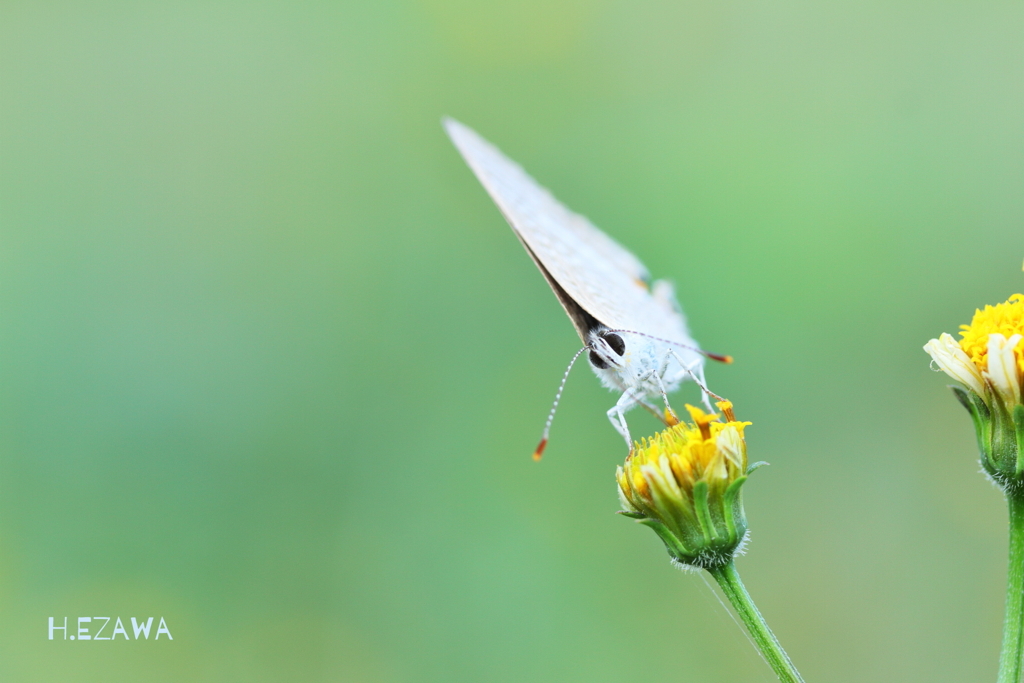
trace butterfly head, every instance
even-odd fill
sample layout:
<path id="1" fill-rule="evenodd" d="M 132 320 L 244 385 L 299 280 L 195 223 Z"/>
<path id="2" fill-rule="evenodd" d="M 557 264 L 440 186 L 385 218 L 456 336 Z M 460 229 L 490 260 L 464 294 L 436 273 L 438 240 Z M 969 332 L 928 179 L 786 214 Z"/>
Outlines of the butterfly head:
<path id="1" fill-rule="evenodd" d="M 590 332 L 587 346 L 589 350 L 588 357 L 595 369 L 606 370 L 613 368 L 621 368 L 624 363 L 624 358 L 626 351 L 626 342 L 620 334 L 606 329 L 598 329 Z"/>

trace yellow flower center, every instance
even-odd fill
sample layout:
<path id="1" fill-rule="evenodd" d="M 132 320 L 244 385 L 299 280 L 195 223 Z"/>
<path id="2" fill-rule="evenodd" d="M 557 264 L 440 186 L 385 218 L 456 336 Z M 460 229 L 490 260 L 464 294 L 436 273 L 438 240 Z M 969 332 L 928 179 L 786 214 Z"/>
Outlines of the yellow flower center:
<path id="1" fill-rule="evenodd" d="M 662 455 L 666 457 L 677 484 L 685 491 L 691 491 L 694 483 L 701 480 L 730 481 L 743 474 L 746 466 L 744 451 L 741 462 L 732 461 L 727 447 L 722 449 L 717 439 L 727 427 L 735 428 L 741 441 L 744 428 L 752 423 L 735 421 L 732 411 L 732 403 L 722 402 L 717 405 L 721 411 L 733 419 L 726 422 L 719 421 L 719 414 L 709 414 L 694 406 L 685 405 L 693 423 L 680 422 L 659 433 L 636 444 L 626 464 L 623 476 L 628 477 L 634 491 L 645 497 L 650 496 L 648 484 L 641 469 L 645 465 L 660 465 Z M 627 484 L 624 478 L 619 483 Z"/>
<path id="2" fill-rule="evenodd" d="M 990 334 L 1000 333 L 1008 339 L 1015 334 L 1024 334 L 1024 294 L 1013 294 L 1006 302 L 995 305 L 988 305 L 976 311 L 970 325 L 961 325 L 961 335 L 960 346 L 981 372 L 987 370 L 987 354 Z M 1014 351 L 1018 368 L 1024 372 L 1024 344 L 1018 343 Z"/>

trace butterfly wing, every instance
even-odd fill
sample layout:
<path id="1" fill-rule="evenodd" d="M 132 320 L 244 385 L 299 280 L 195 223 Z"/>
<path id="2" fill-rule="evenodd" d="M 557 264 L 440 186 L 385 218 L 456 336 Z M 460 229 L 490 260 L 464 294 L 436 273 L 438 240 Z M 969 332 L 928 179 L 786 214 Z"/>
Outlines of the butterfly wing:
<path id="1" fill-rule="evenodd" d="M 650 278 L 647 270 L 635 256 L 596 227 L 586 218 L 569 210 L 534 180 L 518 165 L 468 127 L 452 119 L 445 119 L 444 125 L 455 145 L 497 205 L 552 287 L 584 342 L 590 323 L 588 316 L 610 328 L 636 331 L 695 346 L 687 331 L 685 321 L 672 296 L 653 296 L 648 285 Z"/>

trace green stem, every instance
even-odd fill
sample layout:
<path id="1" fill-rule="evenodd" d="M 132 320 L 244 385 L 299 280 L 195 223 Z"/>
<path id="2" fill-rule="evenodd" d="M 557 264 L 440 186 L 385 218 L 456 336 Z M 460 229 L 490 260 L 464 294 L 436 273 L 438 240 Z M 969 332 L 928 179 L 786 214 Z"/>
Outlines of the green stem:
<path id="1" fill-rule="evenodd" d="M 1019 683 L 1021 674 L 1022 647 L 1024 647 L 1024 496 L 1019 492 L 1008 492 L 1007 497 L 1009 512 L 1009 553 L 1006 603 L 1002 647 L 1000 659 L 998 683 Z"/>
<path id="2" fill-rule="evenodd" d="M 759 651 L 783 683 L 804 683 L 802 678 L 770 629 L 746 590 L 731 559 L 727 564 L 707 570 L 716 580 L 751 634 Z"/>

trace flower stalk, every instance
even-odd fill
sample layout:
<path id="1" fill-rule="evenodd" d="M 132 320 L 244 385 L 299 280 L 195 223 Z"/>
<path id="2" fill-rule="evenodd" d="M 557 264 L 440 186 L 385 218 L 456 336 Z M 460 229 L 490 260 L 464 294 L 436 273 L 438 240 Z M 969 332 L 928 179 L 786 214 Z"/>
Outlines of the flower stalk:
<path id="1" fill-rule="evenodd" d="M 715 579 L 750 633 L 759 651 L 782 683 L 804 683 L 802 678 L 754 603 L 741 580 L 732 560 L 725 564 L 707 569 L 708 573 Z"/>
<path id="2" fill-rule="evenodd" d="M 1007 497 L 1009 510 L 1009 553 L 1007 591 L 1002 644 L 999 667 L 998 683 L 1018 683 L 1021 677 L 1022 657 L 1024 653 L 1024 496 L 1017 492 Z"/>

